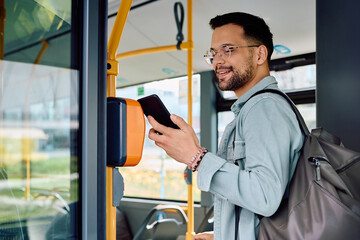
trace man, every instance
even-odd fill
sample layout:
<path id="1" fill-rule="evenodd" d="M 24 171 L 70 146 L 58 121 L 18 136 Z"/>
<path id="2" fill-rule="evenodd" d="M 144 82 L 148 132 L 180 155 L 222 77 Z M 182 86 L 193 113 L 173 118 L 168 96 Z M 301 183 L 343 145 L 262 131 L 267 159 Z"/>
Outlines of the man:
<path id="1" fill-rule="evenodd" d="M 198 171 L 197 179 L 198 187 L 203 191 L 210 191 L 214 196 L 214 232 L 203 233 L 195 235 L 192 239 L 213 239 L 230 240 L 235 238 L 235 224 L 238 226 L 238 239 L 250 240 L 257 238 L 259 223 L 258 215 L 265 216 L 270 216 L 278 209 L 286 188 L 293 174 L 303 144 L 304 138 L 292 108 L 284 98 L 275 93 L 265 93 L 257 95 L 247 101 L 254 93 L 267 88 L 278 89 L 277 83 L 274 77 L 270 76 L 269 63 L 273 49 L 272 34 L 263 19 L 249 14 L 236 12 L 215 17 L 210 22 L 213 32 L 210 51 L 205 55 L 206 60 L 212 65 L 218 80 L 219 88 L 223 90 L 233 90 L 238 99 L 231 108 L 235 115 L 235 119 L 226 127 L 219 148 L 217 155 L 211 153 L 200 147 L 199 142 L 192 128 L 179 117 L 171 115 L 172 121 L 179 126 L 180 130 L 171 129 L 157 123 L 152 117 L 147 117 L 153 128 L 149 133 L 149 138 L 155 141 L 155 144 L 162 148 L 174 159 L 187 165 L 194 170 Z M 239 221 L 235 223 L 235 205 L 240 206 Z M 164 135 L 158 135 L 156 131 L 160 132 Z"/>

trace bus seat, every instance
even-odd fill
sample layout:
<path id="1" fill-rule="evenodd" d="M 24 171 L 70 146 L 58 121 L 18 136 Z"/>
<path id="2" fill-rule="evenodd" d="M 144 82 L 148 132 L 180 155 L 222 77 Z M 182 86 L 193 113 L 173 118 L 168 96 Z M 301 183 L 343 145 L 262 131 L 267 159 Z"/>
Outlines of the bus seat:
<path id="1" fill-rule="evenodd" d="M 197 234 L 198 233 L 209 231 L 213 231 L 213 224 L 214 218 L 213 220 L 214 206 L 213 204 L 206 214 L 199 226 L 197 230 Z"/>
<path id="2" fill-rule="evenodd" d="M 187 225 L 188 220 L 186 215 L 182 209 L 178 206 L 174 205 L 158 205 L 151 210 L 143 222 L 141 226 L 135 236 L 134 240 L 178 240 L 183 239 L 186 233 Z M 169 218 L 165 217 L 164 219 L 156 219 L 155 213 L 164 212 L 167 210 L 170 210 L 172 214 L 176 214 L 177 218 Z"/>
<path id="3" fill-rule="evenodd" d="M 56 215 L 54 215 L 46 234 L 46 239 L 78 239 L 79 235 L 79 231 L 78 227 L 79 221 L 79 203 L 80 202 L 76 201 L 69 204 L 67 204 L 60 209 Z"/>
<path id="4" fill-rule="evenodd" d="M 124 212 L 117 208 L 116 211 L 116 239 L 119 240 L 132 240 L 132 233 L 126 216 Z"/>

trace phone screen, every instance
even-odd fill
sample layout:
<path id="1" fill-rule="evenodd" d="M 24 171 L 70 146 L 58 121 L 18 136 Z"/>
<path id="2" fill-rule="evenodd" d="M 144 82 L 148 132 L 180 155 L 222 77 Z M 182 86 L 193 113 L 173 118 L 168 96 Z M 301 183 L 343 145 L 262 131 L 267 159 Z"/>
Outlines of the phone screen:
<path id="1" fill-rule="evenodd" d="M 150 115 L 155 118 L 155 120 L 159 122 L 160 124 L 177 129 L 179 129 L 179 127 L 172 122 L 170 118 L 170 114 L 169 112 L 159 97 L 155 94 L 154 94 L 143 98 L 141 98 L 137 100 L 140 104 L 146 116 Z"/>

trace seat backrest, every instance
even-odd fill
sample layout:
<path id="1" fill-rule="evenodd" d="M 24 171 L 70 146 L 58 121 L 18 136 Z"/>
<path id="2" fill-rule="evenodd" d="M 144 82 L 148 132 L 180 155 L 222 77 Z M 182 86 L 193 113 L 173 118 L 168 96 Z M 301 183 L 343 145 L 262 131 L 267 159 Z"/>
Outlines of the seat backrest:
<path id="1" fill-rule="evenodd" d="M 213 204 L 206 214 L 199 226 L 196 232 L 199 233 L 209 231 L 213 231 L 214 212 L 214 206 Z"/>
<path id="2" fill-rule="evenodd" d="M 158 205 L 151 210 L 143 222 L 139 230 L 135 235 L 133 240 L 141 240 L 146 239 L 146 240 L 150 239 L 155 240 L 175 240 L 181 235 L 185 235 L 187 227 L 187 217 L 183 210 L 179 206 L 173 205 Z M 180 218 L 180 222 L 178 219 L 165 217 L 164 219 L 153 220 L 156 212 L 163 212 L 168 212 L 172 214 L 176 214 L 177 218 Z"/>
<path id="3" fill-rule="evenodd" d="M 185 235 L 187 225 L 184 223 L 178 222 L 177 220 L 173 219 L 163 219 L 156 221 L 152 224 L 152 228 L 148 230 L 152 231 L 151 235 L 151 239 L 156 240 L 175 240 L 177 239 L 179 235 Z"/>
<path id="4" fill-rule="evenodd" d="M 121 240 L 132 240 L 132 233 L 126 216 L 125 213 L 118 209 L 116 209 L 116 239 Z"/>

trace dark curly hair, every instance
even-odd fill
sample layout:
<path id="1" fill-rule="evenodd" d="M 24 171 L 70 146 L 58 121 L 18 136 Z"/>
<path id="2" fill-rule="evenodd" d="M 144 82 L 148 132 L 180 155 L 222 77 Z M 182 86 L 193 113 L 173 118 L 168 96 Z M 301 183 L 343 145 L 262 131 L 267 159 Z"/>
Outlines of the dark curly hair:
<path id="1" fill-rule="evenodd" d="M 228 13 L 223 15 L 219 15 L 211 19 L 209 23 L 212 29 L 215 30 L 215 28 L 220 27 L 227 24 L 234 24 L 243 27 L 245 34 L 249 40 L 253 41 L 257 44 L 265 45 L 268 51 L 268 55 L 267 58 L 270 63 L 270 59 L 273 52 L 273 35 L 270 31 L 269 27 L 262 18 L 247 13 L 239 12 L 234 12 L 232 13 Z"/>

